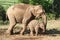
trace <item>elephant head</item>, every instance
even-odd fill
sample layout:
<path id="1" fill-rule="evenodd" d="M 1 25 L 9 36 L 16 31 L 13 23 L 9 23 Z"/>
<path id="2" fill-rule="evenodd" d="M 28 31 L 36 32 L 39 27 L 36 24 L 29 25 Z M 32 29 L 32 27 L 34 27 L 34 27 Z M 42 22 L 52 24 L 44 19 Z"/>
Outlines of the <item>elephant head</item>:
<path id="1" fill-rule="evenodd" d="M 34 6 L 30 8 L 30 12 L 37 18 L 39 18 L 41 16 L 42 12 L 45 12 L 42 7 L 41 5 L 37 5 L 39 6 Z"/>
<path id="2" fill-rule="evenodd" d="M 44 25 L 45 25 L 45 30 L 46 28 L 47 20 L 46 16 L 45 11 L 42 6 L 43 5 L 36 5 L 38 6 L 34 6 L 30 7 L 29 11 L 30 9 L 30 13 L 31 13 L 36 17 L 34 18 L 38 18 L 42 17 Z"/>

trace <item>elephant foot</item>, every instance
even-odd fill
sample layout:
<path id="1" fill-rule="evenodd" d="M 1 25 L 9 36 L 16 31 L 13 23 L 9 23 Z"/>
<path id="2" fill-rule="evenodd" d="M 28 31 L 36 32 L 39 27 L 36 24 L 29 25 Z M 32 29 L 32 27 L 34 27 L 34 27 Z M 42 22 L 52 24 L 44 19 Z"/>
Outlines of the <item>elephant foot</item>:
<path id="1" fill-rule="evenodd" d="M 33 36 L 33 34 L 30 34 L 30 36 Z"/>
<path id="2" fill-rule="evenodd" d="M 47 31 L 43 30 L 42 33 L 45 34 L 46 32 Z"/>
<path id="3" fill-rule="evenodd" d="M 35 36 L 38 36 L 36 33 Z"/>
<path id="4" fill-rule="evenodd" d="M 23 35 L 23 33 L 20 33 L 20 35 Z"/>
<path id="5" fill-rule="evenodd" d="M 14 33 L 7 31 L 6 32 L 7 35 L 12 35 Z"/>
<path id="6" fill-rule="evenodd" d="M 41 31 L 44 33 L 46 31 Z"/>
<path id="7" fill-rule="evenodd" d="M 20 34 L 20 36 L 23 36 L 23 34 Z"/>
<path id="8" fill-rule="evenodd" d="M 30 36 L 33 36 L 31 33 Z"/>
<path id="9" fill-rule="evenodd" d="M 24 35 L 24 32 L 22 31 L 21 30 L 20 35 Z"/>

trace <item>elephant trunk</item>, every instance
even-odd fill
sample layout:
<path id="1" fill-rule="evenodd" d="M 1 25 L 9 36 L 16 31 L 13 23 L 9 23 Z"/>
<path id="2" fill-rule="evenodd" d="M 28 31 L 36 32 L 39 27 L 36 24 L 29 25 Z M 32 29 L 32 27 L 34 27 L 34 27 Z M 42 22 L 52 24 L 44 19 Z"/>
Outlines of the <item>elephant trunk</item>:
<path id="1" fill-rule="evenodd" d="M 45 29 L 46 31 L 47 19 L 47 18 L 45 14 L 43 14 L 42 17 Z"/>

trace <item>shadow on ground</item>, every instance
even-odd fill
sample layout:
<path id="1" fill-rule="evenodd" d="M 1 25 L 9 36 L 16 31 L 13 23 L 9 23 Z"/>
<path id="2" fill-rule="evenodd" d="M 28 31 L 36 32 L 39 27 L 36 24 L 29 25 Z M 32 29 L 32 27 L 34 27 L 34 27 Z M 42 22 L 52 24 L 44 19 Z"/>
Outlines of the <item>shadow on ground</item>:
<path id="1" fill-rule="evenodd" d="M 51 30 L 46 30 L 46 33 L 44 34 L 41 35 L 45 35 L 56 36 L 56 34 L 60 34 L 60 30 L 54 29 L 49 29 Z M 3 35 L 6 31 L 8 29 L 0 29 L 0 35 Z M 20 32 L 21 31 L 16 31 L 15 30 L 14 35 L 18 35 Z M 26 32 L 25 33 L 25 34 L 29 34 L 29 31 L 28 31 Z"/>
<path id="2" fill-rule="evenodd" d="M 51 30 L 47 30 L 46 33 L 49 34 L 60 34 L 60 30 L 54 29 L 49 29 Z"/>

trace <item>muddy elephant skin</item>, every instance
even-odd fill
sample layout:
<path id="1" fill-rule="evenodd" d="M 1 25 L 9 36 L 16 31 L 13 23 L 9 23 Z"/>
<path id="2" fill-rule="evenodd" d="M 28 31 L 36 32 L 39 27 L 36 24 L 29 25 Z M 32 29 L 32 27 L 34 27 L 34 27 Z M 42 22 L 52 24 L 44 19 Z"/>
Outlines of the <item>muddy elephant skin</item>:
<path id="1" fill-rule="evenodd" d="M 13 29 L 17 22 L 18 23 L 22 23 L 24 25 L 22 26 L 23 28 L 20 33 L 23 34 L 26 28 L 26 27 L 30 21 L 36 18 L 38 18 L 42 17 L 44 24 L 46 25 L 47 22 L 46 19 L 45 11 L 41 5 L 36 5 L 24 4 L 16 4 L 8 8 L 6 14 L 8 17 L 10 24 L 10 25 L 7 31 L 8 34 L 12 34 L 13 33 Z"/>

